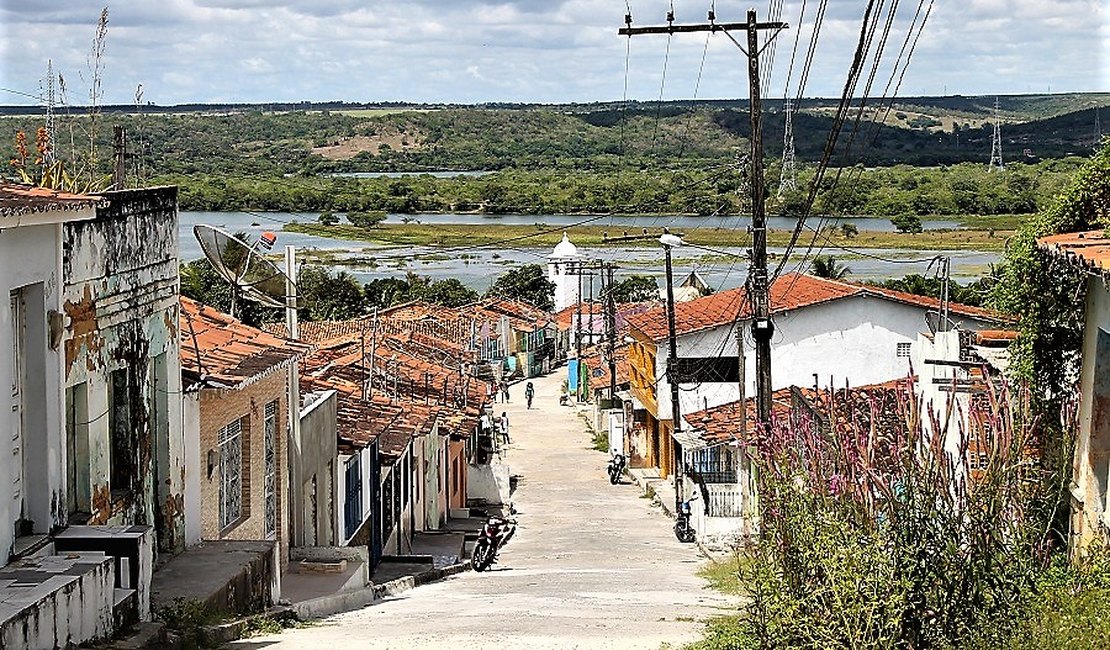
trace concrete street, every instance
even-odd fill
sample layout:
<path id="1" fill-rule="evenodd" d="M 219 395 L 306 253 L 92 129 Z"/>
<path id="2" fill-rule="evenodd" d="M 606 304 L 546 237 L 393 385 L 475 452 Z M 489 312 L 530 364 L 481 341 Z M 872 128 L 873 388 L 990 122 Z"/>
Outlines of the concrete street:
<path id="1" fill-rule="evenodd" d="M 523 383 L 512 386 L 510 404 L 496 404 L 496 413 L 508 412 L 512 443 L 507 455 L 513 474 L 520 476 L 514 497 L 520 528 L 489 573 L 466 572 L 441 582 L 416 588 L 392 600 L 361 610 L 335 616 L 308 627 L 237 642 L 236 648 L 325 648 L 332 650 L 379 648 L 590 648 L 658 648 L 663 644 L 679 645 L 698 638 L 704 620 L 734 606 L 730 600 L 706 588 L 696 572 L 703 561 L 694 546 L 678 543 L 671 531 L 671 521 L 630 483 L 610 486 L 605 471 L 607 455 L 595 451 L 575 408 L 558 406 L 558 393 L 565 369 L 534 381 L 536 392 L 533 410 L 525 410 Z"/>

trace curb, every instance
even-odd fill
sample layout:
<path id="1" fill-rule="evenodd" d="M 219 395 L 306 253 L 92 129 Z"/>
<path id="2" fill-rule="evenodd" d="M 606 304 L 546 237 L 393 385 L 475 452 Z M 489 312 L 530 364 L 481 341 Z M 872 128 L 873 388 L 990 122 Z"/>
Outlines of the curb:
<path id="1" fill-rule="evenodd" d="M 407 576 L 356 590 L 329 595 L 295 603 L 290 606 L 300 620 L 317 619 L 374 605 L 419 586 L 438 581 L 470 569 L 472 564 L 468 560 L 445 567 L 421 572 L 412 576 Z"/>

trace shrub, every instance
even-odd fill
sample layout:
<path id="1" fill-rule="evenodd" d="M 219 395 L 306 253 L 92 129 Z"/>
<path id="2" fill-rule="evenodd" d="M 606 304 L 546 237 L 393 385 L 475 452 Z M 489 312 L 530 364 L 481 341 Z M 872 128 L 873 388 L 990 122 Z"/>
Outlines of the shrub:
<path id="1" fill-rule="evenodd" d="M 969 400 L 968 414 L 972 427 L 950 431 L 935 414 L 922 411 L 908 380 L 902 388 L 866 392 L 830 391 L 817 397 L 817 406 L 810 414 L 775 420 L 753 440 L 760 480 L 761 538 L 739 562 L 740 577 L 750 598 L 742 625 L 765 648 L 932 648 L 965 647 L 991 631 L 990 640 L 1007 639 L 1017 628 L 1034 587 L 1052 509 L 1038 505 L 1058 492 L 1053 477 L 1045 476 L 1035 460 L 1040 424 L 1029 412 L 1029 392 L 986 383 L 986 393 Z"/>

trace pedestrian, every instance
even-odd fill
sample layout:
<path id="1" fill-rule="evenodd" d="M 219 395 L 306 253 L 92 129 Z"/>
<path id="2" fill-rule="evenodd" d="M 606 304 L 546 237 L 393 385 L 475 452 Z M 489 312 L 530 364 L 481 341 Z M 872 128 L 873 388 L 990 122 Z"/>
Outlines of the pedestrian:
<path id="1" fill-rule="evenodd" d="M 526 385 L 525 394 L 526 399 L 527 409 L 531 409 L 531 407 L 534 395 L 534 388 L 533 383 L 529 381 Z"/>
<path id="2" fill-rule="evenodd" d="M 501 382 L 501 389 L 503 401 L 506 403 L 510 401 L 509 392 L 509 385 L 507 381 L 503 380 Z"/>
<path id="3" fill-rule="evenodd" d="M 509 420 L 506 412 L 503 412 L 501 416 L 499 424 L 500 432 L 503 443 L 507 445 L 511 443 L 509 435 Z"/>

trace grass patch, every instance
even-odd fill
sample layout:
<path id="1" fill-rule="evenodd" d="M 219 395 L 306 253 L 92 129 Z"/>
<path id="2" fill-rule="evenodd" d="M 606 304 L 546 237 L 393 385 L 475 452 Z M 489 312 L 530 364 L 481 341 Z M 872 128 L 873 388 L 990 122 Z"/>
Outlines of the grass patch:
<path id="1" fill-rule="evenodd" d="M 289 223 L 283 230 L 325 237 L 353 240 L 387 245 L 440 247 L 481 246 L 516 238 L 522 247 L 550 248 L 562 240 L 563 228 L 548 232 L 537 230 L 536 226 L 500 224 L 381 224 L 371 229 L 360 228 L 347 224 L 324 225 L 309 223 Z M 838 233 L 818 236 L 818 243 L 864 249 L 874 248 L 920 250 L 965 250 L 1002 251 L 1012 231 L 995 229 L 994 233 L 989 229 L 933 230 L 915 234 L 888 232 L 863 232 L 850 238 Z M 658 247 L 654 240 L 614 243 L 603 242 L 605 231 L 616 230 L 608 226 L 590 226 L 566 227 L 578 246 L 604 248 L 637 246 L 644 247 Z M 715 247 L 747 247 L 752 237 L 742 230 L 706 230 L 697 231 L 690 236 L 691 243 Z M 791 232 L 784 230 L 772 230 L 767 233 L 770 247 L 784 247 L 789 243 Z"/>
<path id="2" fill-rule="evenodd" d="M 593 449 L 600 452 L 609 452 L 609 439 L 607 431 L 593 431 Z"/>
<path id="3" fill-rule="evenodd" d="M 708 582 L 707 587 L 725 594 L 739 595 L 742 591 L 739 573 L 739 556 L 723 561 L 711 561 L 700 568 L 697 574 Z"/>

